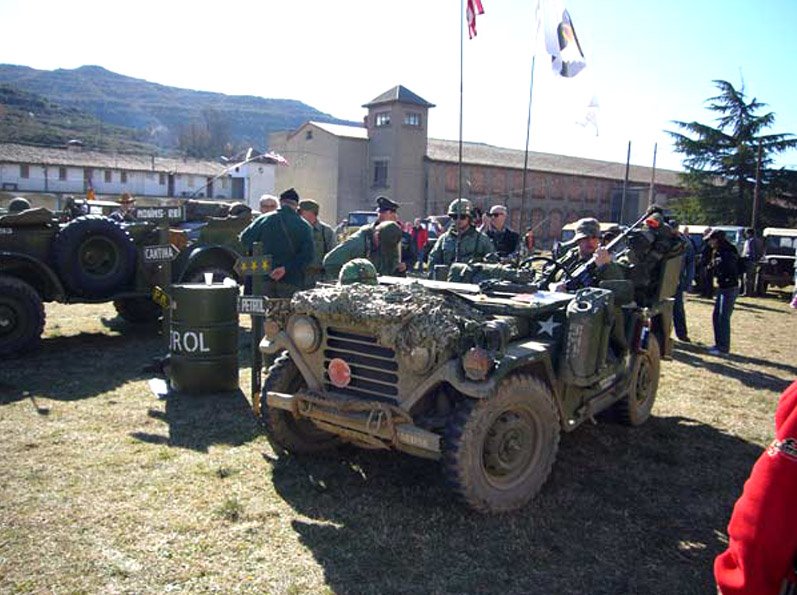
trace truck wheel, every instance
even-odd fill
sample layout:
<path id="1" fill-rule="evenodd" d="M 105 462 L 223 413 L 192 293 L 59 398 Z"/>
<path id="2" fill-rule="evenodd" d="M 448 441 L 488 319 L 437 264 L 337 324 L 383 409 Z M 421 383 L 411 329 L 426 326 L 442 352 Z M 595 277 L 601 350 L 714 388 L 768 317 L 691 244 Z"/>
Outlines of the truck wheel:
<path id="1" fill-rule="evenodd" d="M 33 349 L 39 345 L 45 322 L 45 313 L 43 303 L 38 293 L 28 284 L 16 278 L 0 276 L 0 355 L 7 355 Z"/>
<path id="2" fill-rule="evenodd" d="M 622 400 L 617 403 L 617 411 L 622 422 L 628 425 L 637 426 L 647 421 L 650 416 L 656 397 L 660 373 L 660 347 L 657 339 L 651 332 L 647 351 L 637 357 L 631 375 L 629 392 Z"/>
<path id="3" fill-rule="evenodd" d="M 162 317 L 162 311 L 161 307 L 150 299 L 145 297 L 134 297 L 115 300 L 113 304 L 119 316 L 126 321 L 135 324 L 141 324 L 152 323 L 158 320 Z"/>
<path id="4" fill-rule="evenodd" d="M 86 215 L 69 222 L 58 234 L 55 239 L 53 249 L 54 258 L 58 272 L 64 283 L 74 294 L 95 298 L 108 297 L 127 283 L 133 275 L 136 262 L 136 248 L 130 235 L 117 223 L 105 217 L 97 215 Z"/>
<path id="5" fill-rule="evenodd" d="M 334 449 L 339 443 L 339 439 L 334 435 L 319 429 L 309 420 L 294 417 L 292 413 L 284 410 L 268 407 L 266 403 L 267 392 L 272 391 L 292 394 L 305 387 L 305 382 L 295 365 L 287 354 L 281 354 L 269 369 L 264 381 L 261 397 L 261 410 L 260 419 L 268 434 L 279 446 L 294 454 L 312 454 Z"/>
<path id="6" fill-rule="evenodd" d="M 531 376 L 517 373 L 503 380 L 493 398 L 481 400 L 467 399 L 460 403 L 445 429 L 442 446 L 443 452 L 442 463 L 446 481 L 455 493 L 471 507 L 481 512 L 504 512 L 520 508 L 538 493 L 549 475 L 558 450 L 560 431 L 559 417 L 551 392 L 545 383 Z"/>

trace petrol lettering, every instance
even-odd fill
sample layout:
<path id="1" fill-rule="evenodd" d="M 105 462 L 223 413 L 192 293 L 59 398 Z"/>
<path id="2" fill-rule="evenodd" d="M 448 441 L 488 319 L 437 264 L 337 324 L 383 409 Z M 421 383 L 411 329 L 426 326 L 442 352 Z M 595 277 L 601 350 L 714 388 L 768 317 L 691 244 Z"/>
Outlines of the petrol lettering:
<path id="1" fill-rule="evenodd" d="M 206 344 L 205 337 L 203 332 L 190 331 L 186 331 L 182 334 L 177 331 L 172 331 L 171 340 L 171 350 L 174 352 L 197 353 L 207 353 L 211 351 Z"/>

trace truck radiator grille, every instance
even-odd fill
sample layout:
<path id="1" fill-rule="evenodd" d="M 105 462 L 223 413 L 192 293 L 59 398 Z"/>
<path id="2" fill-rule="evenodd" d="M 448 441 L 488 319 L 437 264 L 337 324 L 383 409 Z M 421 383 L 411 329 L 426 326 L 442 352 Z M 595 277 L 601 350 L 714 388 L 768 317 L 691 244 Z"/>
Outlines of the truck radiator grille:
<path id="1" fill-rule="evenodd" d="M 324 350 L 324 385 L 326 390 L 355 397 L 396 403 L 398 395 L 398 366 L 394 349 L 379 346 L 375 337 L 329 327 L 326 331 L 326 342 Z M 330 381 L 327 371 L 330 360 L 340 358 L 347 362 L 351 370 L 351 383 L 345 388 L 335 387 Z"/>

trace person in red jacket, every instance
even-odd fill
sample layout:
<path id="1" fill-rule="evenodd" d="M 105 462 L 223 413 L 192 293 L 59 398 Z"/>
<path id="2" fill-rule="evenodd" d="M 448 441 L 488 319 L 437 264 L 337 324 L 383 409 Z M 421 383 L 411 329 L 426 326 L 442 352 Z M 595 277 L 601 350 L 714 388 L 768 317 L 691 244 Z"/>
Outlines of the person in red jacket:
<path id="1" fill-rule="evenodd" d="M 418 270 L 423 270 L 423 265 L 426 245 L 428 241 L 429 235 L 428 230 L 423 225 L 420 218 L 415 218 L 411 231 L 411 239 L 415 246 L 415 252 L 417 259 L 417 263 Z"/>
<path id="2" fill-rule="evenodd" d="M 797 559 L 797 380 L 782 393 L 775 415 L 775 438 L 756 462 L 733 511 L 728 528 L 729 548 L 717 557 L 714 564 L 715 579 L 722 595 L 742 594 L 763 595 L 785 593 L 797 593 L 797 575 L 794 570 Z"/>

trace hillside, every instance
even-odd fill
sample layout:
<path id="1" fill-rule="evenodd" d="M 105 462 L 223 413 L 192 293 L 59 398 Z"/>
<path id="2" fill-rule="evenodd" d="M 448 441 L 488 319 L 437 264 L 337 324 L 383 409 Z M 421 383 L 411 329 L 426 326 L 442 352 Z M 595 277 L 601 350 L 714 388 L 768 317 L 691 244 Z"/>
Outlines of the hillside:
<path id="1" fill-rule="evenodd" d="M 75 119 L 81 120 L 79 128 L 87 134 L 102 127 L 104 135 L 111 131 L 108 125 L 122 128 L 114 131 L 139 143 L 154 145 L 165 150 L 176 149 L 181 139 L 195 139 L 197 129 L 208 129 L 217 137 L 214 144 L 231 145 L 234 150 L 249 146 L 264 148 L 268 133 L 294 128 L 308 120 L 345 124 L 359 124 L 336 119 L 296 100 L 271 99 L 249 96 L 235 96 L 169 87 L 114 73 L 98 66 L 83 66 L 76 69 L 38 70 L 24 66 L 0 64 L 0 84 L 7 88 L 4 98 L 14 91 L 27 101 L 54 104 L 64 110 L 74 110 Z M 50 120 L 53 129 L 33 131 L 30 138 L 47 138 L 55 134 L 59 119 Z M 0 130 L 0 140 L 10 141 L 6 130 Z M 27 142 L 22 138 L 14 138 L 15 142 Z M 26 129 L 15 133 L 26 136 Z"/>

